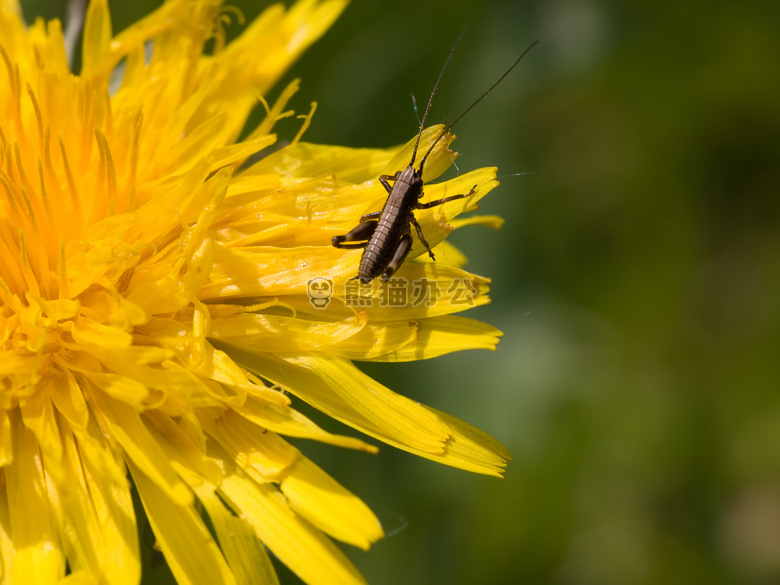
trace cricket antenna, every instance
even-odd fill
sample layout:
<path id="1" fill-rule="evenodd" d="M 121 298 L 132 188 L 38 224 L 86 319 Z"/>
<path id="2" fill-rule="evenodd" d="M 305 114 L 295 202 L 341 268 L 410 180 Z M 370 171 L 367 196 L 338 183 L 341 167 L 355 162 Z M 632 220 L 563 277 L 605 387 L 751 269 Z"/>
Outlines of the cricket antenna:
<path id="1" fill-rule="evenodd" d="M 432 152 L 435 146 L 452 127 L 467 114 L 483 99 L 494 90 L 536 44 L 537 45 L 540 41 L 536 40 L 528 46 L 518 58 L 495 83 L 467 108 L 452 122 L 443 130 L 430 147 L 428 151 L 423 158 L 420 165 L 420 175 L 428 157 Z M 422 131 L 422 126 L 418 138 L 418 144 Z M 460 41 L 460 37 L 455 46 L 456 48 Z M 415 147 L 415 155 L 417 150 L 417 144 Z M 426 120 L 424 116 L 423 123 Z M 414 155 L 411 160 L 414 161 Z M 439 79 L 442 78 L 440 73 Z M 451 52 L 450 58 L 453 56 Z M 436 85 L 438 87 L 438 80 Z"/>
<path id="2" fill-rule="evenodd" d="M 411 159 L 410 166 L 413 166 L 417 153 L 419 144 L 426 120 L 435 94 L 438 88 L 440 82 L 446 69 L 468 28 L 468 25 L 460 34 L 455 44 L 451 50 L 441 70 L 437 80 L 430 95 L 426 108 L 423 115 Z"/>

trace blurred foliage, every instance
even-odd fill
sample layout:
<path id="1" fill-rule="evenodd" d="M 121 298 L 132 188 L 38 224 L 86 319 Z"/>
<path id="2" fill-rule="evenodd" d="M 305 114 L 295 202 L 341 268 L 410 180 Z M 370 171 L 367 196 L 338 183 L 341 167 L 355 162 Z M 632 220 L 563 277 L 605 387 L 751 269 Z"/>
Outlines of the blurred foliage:
<path id="1" fill-rule="evenodd" d="M 393 389 L 466 419 L 500 438 L 516 455 L 504 481 L 472 476 L 384 448 L 376 458 L 304 443 L 300 446 L 378 512 L 392 535 L 368 554 L 350 553 L 371 584 L 656 584 L 767 584 L 780 582 L 780 324 L 780 221 L 780 77 L 773 72 L 780 50 L 780 5 L 773 2 L 619 2 L 615 0 L 477 1 L 355 0 L 331 32 L 289 74 L 305 81 L 293 107 L 304 113 L 313 99 L 320 103 L 306 140 L 355 146 L 389 146 L 411 139 L 417 124 L 409 93 L 424 101 L 455 38 L 467 23 L 472 27 L 446 74 L 430 120 L 446 121 L 470 103 L 537 37 L 543 41 L 490 97 L 457 126 L 460 170 L 497 164 L 503 185 L 483 203 L 483 212 L 504 215 L 508 225 L 494 233 L 476 227 L 452 238 L 471 258 L 470 270 L 494 278 L 494 304 L 472 313 L 506 332 L 497 352 L 469 352 L 421 363 L 366 368 Z M 155 2 L 113 3 L 117 31 Z M 61 3 L 27 1 L 25 14 L 62 15 Z M 250 19 L 264 3 L 236 2 Z"/>

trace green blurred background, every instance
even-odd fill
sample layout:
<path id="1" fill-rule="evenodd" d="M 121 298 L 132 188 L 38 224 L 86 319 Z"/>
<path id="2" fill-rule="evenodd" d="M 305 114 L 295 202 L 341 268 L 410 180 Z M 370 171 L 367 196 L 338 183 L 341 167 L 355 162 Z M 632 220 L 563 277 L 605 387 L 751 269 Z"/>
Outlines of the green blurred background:
<path id="1" fill-rule="evenodd" d="M 304 113 L 313 99 L 320 103 L 306 140 L 354 146 L 389 146 L 409 140 L 418 126 L 409 94 L 424 102 L 454 40 L 467 23 L 471 28 L 452 62 L 434 104 L 431 122 L 448 121 L 482 92 L 536 38 L 542 41 L 485 102 L 457 126 L 460 171 L 497 164 L 502 185 L 484 201 L 481 212 L 501 214 L 508 222 L 498 233 L 477 227 L 453 235 L 453 241 L 469 255 L 469 270 L 493 278 L 493 304 L 470 313 L 505 331 L 497 351 L 463 353 L 419 363 L 365 368 L 394 390 L 465 419 L 501 439 L 515 455 L 504 480 L 474 476 L 385 448 L 376 457 L 303 443 L 304 451 L 373 507 L 391 534 L 368 554 L 347 551 L 372 584 L 767 584 L 780 582 L 780 364 L 778 359 L 780 268 L 780 74 L 780 4 L 773 2 L 689 2 L 593 0 L 517 1 L 355 0 L 331 31 L 290 73 L 304 82 L 292 106 Z M 137 0 L 112 3 L 117 31 L 159 3 Z M 26 1 L 25 15 L 62 16 L 62 3 Z M 237 2 L 249 19 L 268 3 Z M 149 582 L 164 582 L 165 569 L 153 561 Z M 283 583 L 299 582 L 282 570 Z"/>

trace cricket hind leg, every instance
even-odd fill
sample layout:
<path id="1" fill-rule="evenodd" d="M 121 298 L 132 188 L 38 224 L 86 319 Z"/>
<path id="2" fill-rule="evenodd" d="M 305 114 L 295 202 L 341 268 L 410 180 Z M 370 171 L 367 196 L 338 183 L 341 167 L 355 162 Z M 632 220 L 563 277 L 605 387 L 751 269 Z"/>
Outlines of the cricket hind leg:
<path id="1" fill-rule="evenodd" d="M 404 261 L 412 246 L 412 240 L 409 233 L 405 233 L 400 239 L 393 254 L 393 256 L 387 267 L 381 276 L 382 280 L 386 282 L 396 271 Z"/>
<path id="2" fill-rule="evenodd" d="M 365 248 L 368 240 L 374 232 L 378 224 L 378 220 L 370 219 L 361 223 L 346 234 L 332 237 L 332 245 L 337 248 L 350 249 Z M 347 242 L 356 242 L 360 243 L 344 243 Z"/>

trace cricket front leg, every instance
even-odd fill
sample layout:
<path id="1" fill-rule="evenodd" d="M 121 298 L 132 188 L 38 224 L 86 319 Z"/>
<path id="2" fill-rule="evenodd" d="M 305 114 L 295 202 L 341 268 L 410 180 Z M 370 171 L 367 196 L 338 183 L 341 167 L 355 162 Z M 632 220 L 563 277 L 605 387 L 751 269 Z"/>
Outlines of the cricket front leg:
<path id="1" fill-rule="evenodd" d="M 418 209 L 427 209 L 447 203 L 447 202 L 463 198 L 470 196 L 475 192 L 477 185 L 474 185 L 471 189 L 468 194 L 461 194 L 450 196 L 437 200 L 425 203 L 418 203 L 416 207 Z"/>
<path id="2" fill-rule="evenodd" d="M 425 239 L 422 229 L 420 225 L 411 213 L 409 217 L 411 223 L 413 224 L 416 230 L 419 239 L 426 249 L 428 253 L 432 260 L 435 260 L 435 257 L 429 245 Z"/>
<path id="3" fill-rule="evenodd" d="M 365 248 L 368 240 L 374 232 L 378 224 L 378 220 L 369 220 L 363 222 L 346 234 L 332 237 L 332 246 L 343 249 L 350 249 Z M 344 243 L 346 242 L 360 242 L 358 243 Z"/>
<path id="4" fill-rule="evenodd" d="M 386 190 L 388 194 L 392 192 L 392 188 L 388 181 L 390 180 L 395 181 L 395 175 L 380 175 L 379 180 L 380 182 Z"/>

